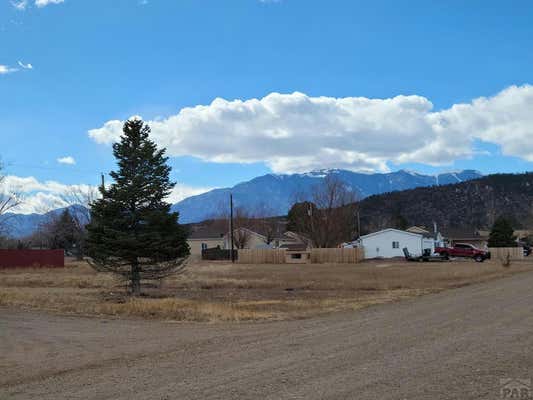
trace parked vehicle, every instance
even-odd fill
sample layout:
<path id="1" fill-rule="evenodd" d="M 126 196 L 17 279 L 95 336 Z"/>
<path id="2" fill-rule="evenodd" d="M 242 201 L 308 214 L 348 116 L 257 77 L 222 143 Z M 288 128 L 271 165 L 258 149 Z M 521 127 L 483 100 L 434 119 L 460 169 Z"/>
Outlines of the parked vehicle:
<path id="1" fill-rule="evenodd" d="M 404 256 L 407 261 L 420 261 L 425 262 L 440 261 L 444 261 L 445 259 L 443 256 L 439 255 L 435 256 L 431 254 L 431 249 L 425 249 L 422 255 L 416 256 L 418 255 L 412 255 L 409 251 L 407 247 L 406 246 L 403 250 Z"/>
<path id="2" fill-rule="evenodd" d="M 459 243 L 452 247 L 436 247 L 434 252 L 439 254 L 446 259 L 453 257 L 471 258 L 478 262 L 482 262 L 487 259 L 490 259 L 490 252 L 485 250 L 480 249 L 470 244 L 466 243 Z"/>

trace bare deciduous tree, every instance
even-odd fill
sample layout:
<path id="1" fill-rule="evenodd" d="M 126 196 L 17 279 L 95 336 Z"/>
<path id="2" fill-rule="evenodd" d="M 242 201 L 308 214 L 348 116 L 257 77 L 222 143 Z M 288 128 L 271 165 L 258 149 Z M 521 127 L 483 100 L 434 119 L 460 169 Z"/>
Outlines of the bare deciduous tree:
<path id="1" fill-rule="evenodd" d="M 70 187 L 61 197 L 64 203 L 68 205 L 71 216 L 75 226 L 76 235 L 76 256 L 80 259 L 84 256 L 85 252 L 86 226 L 90 221 L 90 205 L 99 197 L 99 193 L 96 188 L 90 186 L 84 187 Z"/>
<path id="2" fill-rule="evenodd" d="M 239 207 L 234 210 L 233 224 L 234 232 L 234 244 L 237 249 L 243 249 L 247 247 L 251 239 L 252 234 L 251 233 L 254 223 L 253 218 L 248 211 L 241 207 Z"/>
<path id="3" fill-rule="evenodd" d="M 7 222 L 10 216 L 6 215 L 16 207 L 22 203 L 22 198 L 21 193 L 14 188 L 10 187 L 6 181 L 6 177 L 2 172 L 2 166 L 0 163 L 0 234 L 5 234 L 7 229 Z"/>
<path id="4" fill-rule="evenodd" d="M 266 244 L 271 244 L 275 238 L 280 236 L 284 232 L 286 227 L 284 224 L 280 225 L 279 220 L 273 217 L 275 214 L 272 209 L 268 204 L 264 203 L 260 203 L 257 207 L 255 211 L 252 215 L 254 219 L 254 229 L 265 237 Z"/>
<path id="5" fill-rule="evenodd" d="M 80 227 L 84 227 L 90 220 L 90 205 L 99 197 L 99 193 L 96 188 L 91 186 L 83 187 L 76 186 L 70 188 L 64 193 L 61 195 L 61 199 L 69 206 L 82 206 L 80 207 L 76 207 L 76 212 L 72 216 Z"/>
<path id="6" fill-rule="evenodd" d="M 322 184 L 316 186 L 311 194 L 312 201 L 295 204 L 289 213 L 289 227 L 310 238 L 315 246 L 324 248 L 337 246 L 341 243 L 353 239 L 356 232 L 356 224 L 357 198 L 355 194 L 347 188 L 345 184 L 336 177 L 329 176 L 324 179 Z"/>
<path id="7" fill-rule="evenodd" d="M 278 233 L 274 222 L 269 218 L 272 214 L 269 208 L 266 204 L 260 204 L 251 209 L 250 207 L 240 206 L 234 207 L 233 218 L 233 235 L 234 247 L 237 249 L 243 249 L 249 246 L 254 231 L 265 236 L 266 243 L 270 244 Z M 229 201 L 228 204 L 220 204 L 218 207 L 218 212 L 209 222 L 210 225 L 219 229 L 227 232 L 229 242 L 230 226 L 230 218 Z"/>

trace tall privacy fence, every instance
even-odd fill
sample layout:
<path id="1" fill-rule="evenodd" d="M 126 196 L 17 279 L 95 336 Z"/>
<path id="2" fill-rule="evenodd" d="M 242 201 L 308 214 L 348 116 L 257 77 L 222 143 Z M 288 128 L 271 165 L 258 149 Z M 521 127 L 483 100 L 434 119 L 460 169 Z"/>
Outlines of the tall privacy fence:
<path id="1" fill-rule="evenodd" d="M 245 264 L 273 264 L 296 263 L 358 263 L 364 259 L 364 250 L 359 248 L 315 248 L 304 251 L 288 251 L 284 249 L 244 249 L 238 250 L 238 262 Z"/>
<path id="2" fill-rule="evenodd" d="M 282 264 L 286 262 L 286 250 L 282 249 L 238 249 L 238 263 L 253 264 Z"/>
<path id="3" fill-rule="evenodd" d="M 496 261 L 501 260 L 505 260 L 509 257 L 510 260 L 520 260 L 524 259 L 524 251 L 522 247 L 507 247 L 505 248 L 489 248 L 491 255 L 491 259 Z"/>
<path id="4" fill-rule="evenodd" d="M 316 248 L 311 250 L 311 263 L 356 263 L 361 262 L 364 258 L 364 250 L 361 248 Z"/>
<path id="5" fill-rule="evenodd" d="M 64 267 L 64 250 L 20 250 L 16 249 L 10 250 L 0 249 L 0 268 L 23 267 Z"/>
<path id="6" fill-rule="evenodd" d="M 231 260 L 231 250 L 227 249 L 222 249 L 218 247 L 214 248 L 203 249 L 201 254 L 203 260 Z M 237 250 L 233 250 L 234 256 L 235 260 L 236 259 L 238 255 Z"/>

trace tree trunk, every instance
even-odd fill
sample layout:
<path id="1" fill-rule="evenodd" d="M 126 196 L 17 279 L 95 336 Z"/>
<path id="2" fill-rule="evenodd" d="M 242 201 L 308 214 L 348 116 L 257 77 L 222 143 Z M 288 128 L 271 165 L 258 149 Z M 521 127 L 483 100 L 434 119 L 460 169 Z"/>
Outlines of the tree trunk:
<path id="1" fill-rule="evenodd" d="M 78 242 L 76 249 L 76 258 L 78 261 L 82 261 L 83 259 L 84 254 L 84 250 L 82 246 Z"/>
<path id="2" fill-rule="evenodd" d="M 140 275 L 139 266 L 137 261 L 133 261 L 131 267 L 131 277 L 132 295 L 135 296 L 139 296 L 141 292 L 141 288 Z"/>

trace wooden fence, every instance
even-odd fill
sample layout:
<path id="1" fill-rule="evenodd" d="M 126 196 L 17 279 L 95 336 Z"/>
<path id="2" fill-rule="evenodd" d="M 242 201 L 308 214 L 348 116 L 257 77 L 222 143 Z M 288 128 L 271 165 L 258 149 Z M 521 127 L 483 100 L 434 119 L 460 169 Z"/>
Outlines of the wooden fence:
<path id="1" fill-rule="evenodd" d="M 310 250 L 309 263 L 358 263 L 364 259 L 364 250 L 356 248 L 318 248 Z M 246 264 L 281 264 L 295 261 L 288 259 L 288 253 L 283 249 L 243 249 L 238 251 L 238 262 Z"/>
<path id="2" fill-rule="evenodd" d="M 285 259 L 286 255 L 284 249 L 238 249 L 238 263 L 255 264 L 280 264 L 285 263 Z"/>
<path id="3" fill-rule="evenodd" d="M 364 258 L 364 250 L 359 248 L 312 248 L 311 251 L 311 263 L 356 263 L 361 262 Z"/>
<path id="4" fill-rule="evenodd" d="M 203 260 L 231 260 L 231 250 L 226 249 L 222 249 L 218 247 L 215 248 L 203 249 L 201 254 Z M 238 255 L 237 250 L 234 250 L 234 256 L 236 259 Z"/>
<path id="5" fill-rule="evenodd" d="M 524 259 L 524 251 L 522 247 L 509 247 L 507 248 L 489 248 L 491 255 L 491 259 L 496 261 L 501 260 L 505 260 L 509 254 L 511 260 L 520 260 Z"/>

